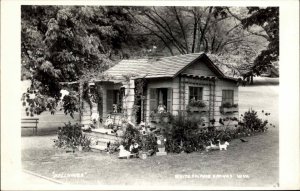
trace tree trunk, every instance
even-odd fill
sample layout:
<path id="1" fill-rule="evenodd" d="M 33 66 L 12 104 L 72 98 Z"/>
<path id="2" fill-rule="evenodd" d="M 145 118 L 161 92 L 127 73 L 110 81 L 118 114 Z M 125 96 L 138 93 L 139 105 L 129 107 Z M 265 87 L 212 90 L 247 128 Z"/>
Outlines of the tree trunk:
<path id="1" fill-rule="evenodd" d="M 193 34 L 192 49 L 192 53 L 196 52 L 195 51 L 196 36 L 197 32 L 197 25 L 198 21 L 197 20 L 196 15 L 194 15 L 194 25 Z"/>
<path id="2" fill-rule="evenodd" d="M 82 113 L 83 99 L 83 82 L 81 81 L 79 81 L 79 120 L 81 124 L 82 117 Z"/>

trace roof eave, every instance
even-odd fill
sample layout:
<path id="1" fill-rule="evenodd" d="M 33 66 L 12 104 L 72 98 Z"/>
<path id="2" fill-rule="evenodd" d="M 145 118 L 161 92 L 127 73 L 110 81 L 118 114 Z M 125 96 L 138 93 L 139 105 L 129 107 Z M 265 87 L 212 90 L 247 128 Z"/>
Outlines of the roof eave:
<path id="1" fill-rule="evenodd" d="M 229 77 L 226 76 L 221 78 L 222 79 L 234 82 L 238 82 L 239 80 L 239 79 L 231 77 Z"/>
<path id="2" fill-rule="evenodd" d="M 184 71 L 184 70 L 197 61 L 202 58 L 206 59 L 210 65 L 210 67 L 211 65 L 213 69 L 216 74 L 220 76 L 217 77 L 225 78 L 226 76 L 209 58 L 205 53 L 200 54 L 196 59 L 195 59 L 184 67 L 173 76 L 173 78 L 177 77 L 178 75 Z"/>

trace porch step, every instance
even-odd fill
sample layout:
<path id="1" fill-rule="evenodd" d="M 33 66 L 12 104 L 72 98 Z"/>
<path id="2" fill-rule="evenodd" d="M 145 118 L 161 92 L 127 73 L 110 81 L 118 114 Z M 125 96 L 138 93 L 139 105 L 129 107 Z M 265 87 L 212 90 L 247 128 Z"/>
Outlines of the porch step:
<path id="1" fill-rule="evenodd" d="M 100 145 L 93 145 L 89 147 L 93 150 L 91 151 L 104 151 L 106 148 L 106 146 Z"/>
<path id="2" fill-rule="evenodd" d="M 114 132 L 113 134 L 111 129 L 97 128 L 99 129 L 92 129 L 92 132 L 99 133 L 109 134 L 114 135 Z"/>
<path id="3" fill-rule="evenodd" d="M 90 132 L 84 132 L 85 135 L 94 139 L 97 143 L 96 145 L 91 145 L 92 150 L 98 151 L 102 151 L 106 149 L 107 148 L 107 144 L 108 142 L 113 143 L 118 142 L 116 141 L 121 141 L 122 139 L 121 137 L 117 137 L 115 133 L 111 133 L 111 129 L 104 129 L 100 128 L 98 129 L 94 129 Z"/>
<path id="4" fill-rule="evenodd" d="M 116 134 L 114 133 L 105 132 L 101 132 L 93 130 L 91 131 L 93 132 L 89 132 L 90 135 L 97 138 L 102 139 L 111 140 L 109 141 L 113 142 L 117 141 L 122 139 L 121 138 L 116 136 Z"/>

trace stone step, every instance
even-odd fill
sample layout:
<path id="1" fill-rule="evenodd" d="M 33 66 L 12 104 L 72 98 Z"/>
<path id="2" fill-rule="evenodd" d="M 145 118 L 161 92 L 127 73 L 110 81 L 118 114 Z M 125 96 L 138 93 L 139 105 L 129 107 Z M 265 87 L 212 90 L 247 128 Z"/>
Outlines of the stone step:
<path id="1" fill-rule="evenodd" d="M 104 132 L 95 131 L 95 129 L 93 129 L 92 132 L 84 132 L 85 135 L 89 137 L 93 137 L 95 139 L 100 143 L 105 143 L 105 145 L 109 142 L 113 143 L 119 141 L 123 140 L 122 139 L 121 137 L 117 137 L 115 134 L 111 134 L 107 133 L 107 134 Z"/>
<path id="2" fill-rule="evenodd" d="M 91 116 L 89 115 L 83 115 L 81 119 L 82 120 L 90 120 L 91 118 Z"/>
<path id="3" fill-rule="evenodd" d="M 108 147 L 101 145 L 93 145 L 89 147 L 93 150 L 91 151 L 103 151 Z"/>

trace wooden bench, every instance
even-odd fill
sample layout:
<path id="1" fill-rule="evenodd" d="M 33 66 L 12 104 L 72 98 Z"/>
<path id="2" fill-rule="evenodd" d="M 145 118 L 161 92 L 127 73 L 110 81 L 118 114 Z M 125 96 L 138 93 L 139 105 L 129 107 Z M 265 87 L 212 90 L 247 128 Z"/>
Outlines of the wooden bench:
<path id="1" fill-rule="evenodd" d="M 37 135 L 37 131 L 38 125 L 37 127 L 39 120 L 39 118 L 22 118 L 21 121 L 21 128 L 32 128 L 33 130 L 33 134 Z"/>

